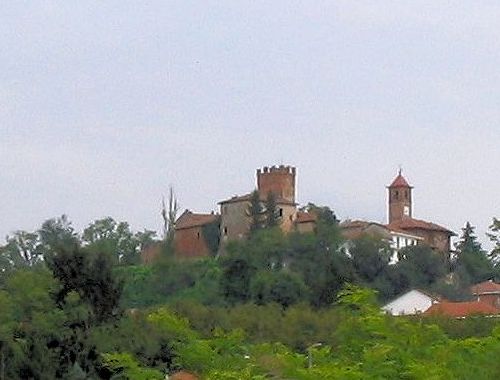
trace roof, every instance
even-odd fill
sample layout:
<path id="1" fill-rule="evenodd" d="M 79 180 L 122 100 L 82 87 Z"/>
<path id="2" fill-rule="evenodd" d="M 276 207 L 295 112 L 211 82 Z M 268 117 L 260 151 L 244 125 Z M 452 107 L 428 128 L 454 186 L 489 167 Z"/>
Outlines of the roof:
<path id="1" fill-rule="evenodd" d="M 385 229 L 387 228 L 386 226 L 380 223 L 376 222 L 367 221 L 359 220 L 346 220 L 342 222 L 338 225 L 342 228 L 346 229 L 355 228 L 365 228 L 374 225 L 381 227 Z"/>
<path id="2" fill-rule="evenodd" d="M 250 193 L 240 196 L 234 196 L 231 198 L 218 202 L 218 204 L 234 203 L 241 202 L 249 202 L 252 196 L 252 193 Z M 295 205 L 296 203 L 278 196 L 277 195 L 276 200 L 275 200 L 277 204 L 280 204 Z M 260 195 L 260 199 L 263 203 L 264 202 L 266 201 L 267 197 L 261 194 Z"/>
<path id="3" fill-rule="evenodd" d="M 415 288 L 413 288 L 395 297 L 385 304 L 382 308 L 385 308 L 396 301 L 407 296 L 408 295 L 413 292 L 416 292 L 421 294 L 429 298 L 434 302 L 438 302 L 442 299 L 441 296 L 435 295 L 423 290 Z"/>
<path id="4" fill-rule="evenodd" d="M 344 238 L 351 240 L 357 239 L 365 235 L 374 236 L 378 236 L 386 239 L 390 239 L 390 234 L 388 229 L 385 225 L 375 222 L 366 221 L 358 220 L 347 220 L 340 223 L 340 225 Z"/>
<path id="5" fill-rule="evenodd" d="M 317 215 L 313 213 L 300 211 L 296 213 L 297 214 L 295 222 L 298 223 L 303 223 L 316 222 L 317 218 Z"/>
<path id="6" fill-rule="evenodd" d="M 492 281 L 494 280 L 490 280 L 471 286 L 470 290 L 471 294 L 475 295 L 494 294 L 500 294 L 500 285 Z"/>
<path id="7" fill-rule="evenodd" d="M 411 188 L 411 187 L 407 181 L 403 176 L 401 173 L 401 170 L 400 170 L 398 175 L 393 181 L 389 187 L 393 188 L 396 187 L 404 187 Z"/>
<path id="8" fill-rule="evenodd" d="M 198 380 L 199 378 L 195 375 L 191 373 L 184 371 L 179 371 L 169 376 L 169 379 L 174 380 Z"/>
<path id="9" fill-rule="evenodd" d="M 448 229 L 437 224 L 417 219 L 411 218 L 402 218 L 402 219 L 394 221 L 386 226 L 391 230 L 398 231 L 402 231 L 418 229 L 423 230 L 438 231 L 447 233 L 450 235 L 454 235 L 454 233 Z"/>
<path id="10" fill-rule="evenodd" d="M 217 221 L 220 215 L 212 214 L 197 214 L 187 210 L 177 219 L 175 226 L 176 231 L 177 230 L 191 228 L 201 226 Z"/>
<path id="11" fill-rule="evenodd" d="M 428 310 L 424 312 L 424 315 L 440 315 L 458 318 L 462 318 L 468 316 L 481 314 L 482 315 L 496 315 L 500 313 L 500 310 L 489 304 L 484 302 L 478 301 L 474 301 L 470 302 L 443 302 L 432 305 Z"/>

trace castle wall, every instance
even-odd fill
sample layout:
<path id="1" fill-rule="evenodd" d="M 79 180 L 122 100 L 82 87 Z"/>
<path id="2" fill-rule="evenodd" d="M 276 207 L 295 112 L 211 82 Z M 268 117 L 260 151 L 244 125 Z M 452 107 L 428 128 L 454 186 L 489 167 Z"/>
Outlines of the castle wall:
<path id="1" fill-rule="evenodd" d="M 241 201 L 239 202 L 229 202 L 221 205 L 221 225 L 220 230 L 221 242 L 224 242 L 232 240 L 241 239 L 247 237 L 249 231 L 250 221 L 248 215 L 248 209 L 251 203 L 247 201 Z"/>
<path id="2" fill-rule="evenodd" d="M 174 245 L 175 255 L 178 257 L 201 257 L 210 255 L 210 250 L 204 238 L 202 230 L 202 226 L 196 226 L 190 228 L 180 229 L 175 231 L 174 240 Z"/>

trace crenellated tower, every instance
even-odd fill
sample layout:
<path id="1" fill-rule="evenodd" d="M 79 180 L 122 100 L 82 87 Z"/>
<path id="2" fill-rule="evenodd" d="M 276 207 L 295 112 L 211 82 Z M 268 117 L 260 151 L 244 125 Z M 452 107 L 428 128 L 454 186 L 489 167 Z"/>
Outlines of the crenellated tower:
<path id="1" fill-rule="evenodd" d="M 257 188 L 262 198 L 266 198 L 270 192 L 274 193 L 276 197 L 283 199 L 290 202 L 295 203 L 295 191 L 296 169 L 295 167 L 280 165 L 281 166 L 265 167 L 262 169 L 257 169 Z"/>

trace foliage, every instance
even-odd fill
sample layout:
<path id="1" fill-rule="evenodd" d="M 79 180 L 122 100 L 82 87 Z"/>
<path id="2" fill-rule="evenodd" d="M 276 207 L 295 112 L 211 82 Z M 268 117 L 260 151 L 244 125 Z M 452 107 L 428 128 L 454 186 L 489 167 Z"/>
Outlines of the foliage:
<path id="1" fill-rule="evenodd" d="M 214 222 L 206 224 L 202 226 L 202 233 L 203 237 L 212 256 L 216 256 L 217 252 L 219 248 L 220 238 L 220 221 L 214 221 Z"/>
<path id="2" fill-rule="evenodd" d="M 189 371 L 205 379 L 255 379 L 276 378 L 299 379 L 489 379 L 500 377 L 497 359 L 500 354 L 500 322 L 495 318 L 474 317 L 461 320 L 421 317 L 394 317 L 383 314 L 377 300 L 413 287 L 459 292 L 472 281 L 481 280 L 493 268 L 476 240 L 473 227 L 467 223 L 457 247 L 457 257 L 450 275 L 446 260 L 424 246 L 409 247 L 400 251 L 400 262 L 388 266 L 388 248 L 381 240 L 362 238 L 347 245 L 340 235 L 338 223 L 330 209 L 315 210 L 325 214 L 315 233 L 284 235 L 279 228 L 262 228 L 245 241 L 230 243 L 224 257 L 182 261 L 166 255 L 152 266 L 123 265 L 124 240 L 135 240 L 135 251 L 152 241 L 153 235 L 145 232 L 141 238 L 126 225 L 109 220 L 93 223 L 82 241 L 65 216 L 49 220 L 36 232 L 13 235 L 0 252 L 4 265 L 0 285 L 0 362 L 6 364 L 0 378 L 17 379 L 160 379 L 179 370 Z"/>
<path id="3" fill-rule="evenodd" d="M 458 277 L 459 285 L 462 289 L 466 289 L 472 284 L 478 283 L 494 277 L 495 270 L 493 265 L 482 248 L 480 243 L 478 242 L 474 232 L 475 229 L 468 221 L 462 230 L 462 235 L 456 246 L 456 252 L 457 258 L 455 262 L 455 273 Z"/>
<path id="4" fill-rule="evenodd" d="M 499 262 L 500 254 L 500 219 L 494 217 L 492 223 L 489 227 L 490 232 L 486 234 L 488 236 L 490 240 L 494 245 L 490 253 L 489 254 L 490 259 L 497 264 Z"/>
<path id="5" fill-rule="evenodd" d="M 259 192 L 255 189 L 251 194 L 250 199 L 250 203 L 247 210 L 247 213 L 250 219 L 250 225 L 249 230 L 251 235 L 255 233 L 265 227 L 264 213 L 264 209 L 261 201 Z"/>
<path id="6" fill-rule="evenodd" d="M 148 380 L 155 380 L 153 379 L 161 380 L 165 378 L 160 371 L 153 369 L 141 367 L 135 358 L 131 355 L 127 353 L 106 353 L 102 355 L 103 357 L 103 362 L 102 366 L 104 370 L 106 370 L 113 379 Z"/>
<path id="7" fill-rule="evenodd" d="M 265 228 L 273 228 L 278 226 L 280 221 L 279 218 L 280 217 L 279 212 L 277 208 L 276 197 L 275 193 L 269 192 L 266 199 L 265 204 L 264 210 L 265 216 Z"/>

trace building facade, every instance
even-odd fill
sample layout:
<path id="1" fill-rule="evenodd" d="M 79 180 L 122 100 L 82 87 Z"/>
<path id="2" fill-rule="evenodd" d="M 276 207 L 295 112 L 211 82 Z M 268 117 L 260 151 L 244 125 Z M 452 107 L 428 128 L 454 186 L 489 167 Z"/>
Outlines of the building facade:
<path id="1" fill-rule="evenodd" d="M 437 224 L 413 218 L 413 213 L 412 194 L 413 188 L 403 176 L 400 169 L 398 175 L 388 188 L 388 222 L 387 226 L 392 232 L 415 236 L 421 238 L 423 243 L 440 252 L 448 255 L 451 250 L 451 238 L 455 234 L 448 229 Z"/>
<path id="2" fill-rule="evenodd" d="M 183 214 L 178 218 L 175 225 L 174 242 L 174 249 L 176 256 L 186 258 L 208 256 L 215 253 L 214 247 L 211 247 L 207 239 L 205 229 L 209 225 L 215 225 L 214 228 L 218 230 L 219 228 L 219 224 L 220 216 L 216 214 L 204 214 L 194 213 L 189 210 L 185 210 Z"/>

